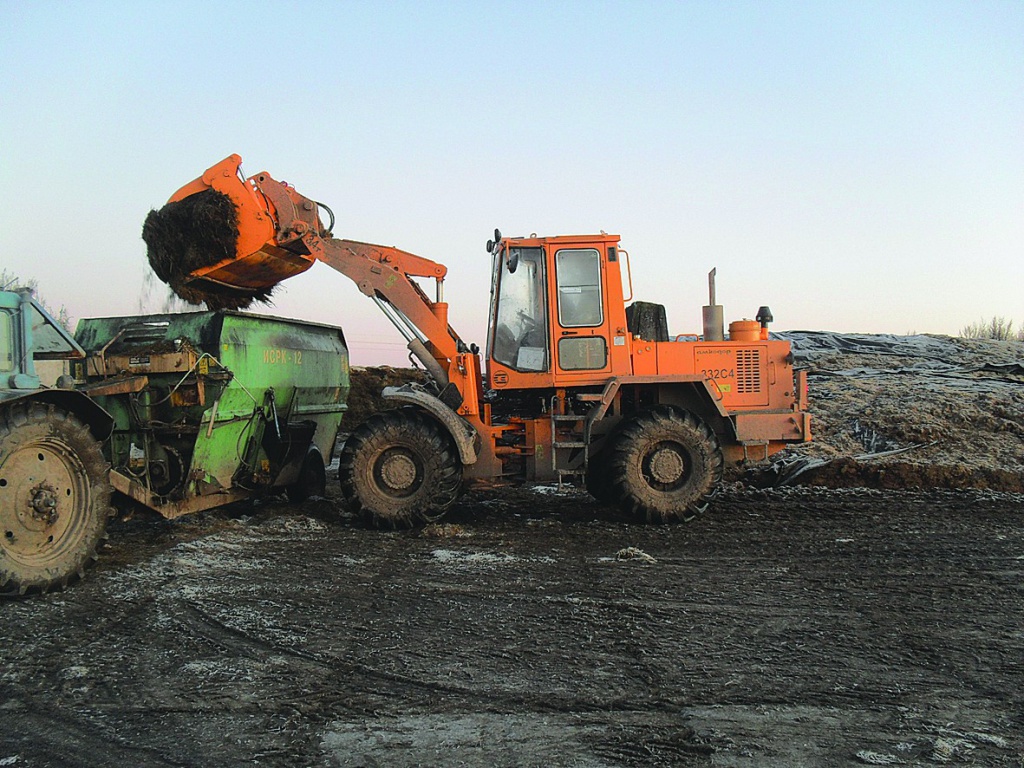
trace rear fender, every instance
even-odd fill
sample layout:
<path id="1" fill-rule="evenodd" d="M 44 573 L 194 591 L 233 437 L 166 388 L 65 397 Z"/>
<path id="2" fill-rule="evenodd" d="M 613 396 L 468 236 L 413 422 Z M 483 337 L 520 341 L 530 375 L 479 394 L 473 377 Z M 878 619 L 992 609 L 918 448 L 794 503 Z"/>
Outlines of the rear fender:
<path id="1" fill-rule="evenodd" d="M 671 405 L 691 413 L 706 423 L 715 433 L 720 442 L 724 444 L 735 442 L 736 438 L 735 426 L 721 402 L 721 396 L 714 387 L 709 378 L 695 381 L 666 382 L 658 388 L 658 404 Z"/>
<path id="2" fill-rule="evenodd" d="M 592 434 L 596 436 L 608 436 L 614 433 L 625 415 L 620 410 L 611 416 L 613 402 L 622 395 L 623 401 L 646 399 L 650 404 L 669 405 L 688 411 L 703 421 L 712 429 L 723 444 L 733 442 L 736 438 L 734 426 L 722 403 L 722 396 L 711 380 L 699 375 L 681 375 L 673 377 L 661 376 L 639 376 L 617 377 L 609 381 L 599 397 L 591 418 Z M 587 399 L 595 400 L 591 394 Z M 601 451 L 599 446 L 593 453 Z"/>
<path id="3" fill-rule="evenodd" d="M 15 402 L 37 402 L 54 405 L 74 415 L 88 426 L 93 436 L 102 443 L 109 437 L 113 429 L 114 419 L 108 412 L 82 393 L 74 390 L 44 389 L 20 393 L 4 392 L 0 404 L 0 408 Z"/>

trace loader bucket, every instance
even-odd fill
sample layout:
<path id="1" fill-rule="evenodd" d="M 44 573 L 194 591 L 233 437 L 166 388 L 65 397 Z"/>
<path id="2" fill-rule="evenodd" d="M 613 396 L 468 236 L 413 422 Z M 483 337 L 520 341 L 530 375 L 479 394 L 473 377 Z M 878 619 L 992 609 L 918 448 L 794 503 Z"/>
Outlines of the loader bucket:
<path id="1" fill-rule="evenodd" d="M 143 239 L 147 245 L 147 256 L 154 271 L 179 297 L 192 304 L 206 303 L 211 309 L 241 309 L 255 302 L 267 302 L 275 286 L 281 281 L 308 269 L 316 260 L 293 239 L 288 249 L 278 244 L 278 223 L 283 217 L 270 198 L 255 187 L 253 181 L 240 178 L 241 157 L 231 155 L 176 192 L 164 207 L 149 213 L 143 226 Z M 271 180 L 279 203 L 291 206 L 289 195 L 277 191 L 283 186 Z M 294 212 L 286 212 L 290 222 Z"/>

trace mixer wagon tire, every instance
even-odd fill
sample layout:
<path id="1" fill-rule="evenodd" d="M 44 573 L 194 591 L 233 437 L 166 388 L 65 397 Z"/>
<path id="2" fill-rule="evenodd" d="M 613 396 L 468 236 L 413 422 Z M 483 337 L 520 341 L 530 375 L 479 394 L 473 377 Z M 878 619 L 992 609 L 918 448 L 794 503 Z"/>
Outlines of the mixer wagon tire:
<path id="1" fill-rule="evenodd" d="M 589 494 L 600 503 L 606 505 L 614 505 L 616 501 L 614 494 L 614 488 L 608 462 L 610 452 L 606 450 L 589 459 L 585 479 L 585 487 Z"/>
<path id="2" fill-rule="evenodd" d="M 719 443 L 711 429 L 691 413 L 667 406 L 659 406 L 639 414 L 624 425 L 611 451 L 608 464 L 613 497 L 627 513 L 649 522 L 687 521 L 705 510 L 707 499 L 717 488 L 723 473 L 723 457 Z"/>
<path id="3" fill-rule="evenodd" d="M 375 414 L 355 430 L 347 440 L 340 456 L 339 477 L 343 494 L 351 507 L 365 516 L 371 524 L 381 528 L 409 528 L 418 521 L 437 520 L 457 498 L 461 488 L 462 470 L 456 447 L 448 434 L 434 421 L 415 408 L 402 408 Z"/>
<path id="4" fill-rule="evenodd" d="M 75 416 L 57 407 L 40 403 L 17 403 L 0 413 L 0 594 L 11 595 L 62 588 L 75 578 L 82 578 L 86 566 L 96 559 L 110 512 L 111 489 L 108 475 L 109 467 L 95 438 Z"/>
<path id="5" fill-rule="evenodd" d="M 326 493 L 326 468 L 320 451 L 312 446 L 306 453 L 297 481 L 286 487 L 287 498 L 293 503 L 300 503 L 314 496 L 324 497 Z"/>

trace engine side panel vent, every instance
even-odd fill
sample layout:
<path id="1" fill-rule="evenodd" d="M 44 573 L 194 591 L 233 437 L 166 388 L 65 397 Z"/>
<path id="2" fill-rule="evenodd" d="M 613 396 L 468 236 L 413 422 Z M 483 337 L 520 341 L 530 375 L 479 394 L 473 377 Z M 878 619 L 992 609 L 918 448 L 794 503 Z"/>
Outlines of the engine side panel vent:
<path id="1" fill-rule="evenodd" d="M 764 383 L 762 379 L 762 355 L 760 349 L 736 349 L 736 390 L 738 394 L 761 393 Z"/>

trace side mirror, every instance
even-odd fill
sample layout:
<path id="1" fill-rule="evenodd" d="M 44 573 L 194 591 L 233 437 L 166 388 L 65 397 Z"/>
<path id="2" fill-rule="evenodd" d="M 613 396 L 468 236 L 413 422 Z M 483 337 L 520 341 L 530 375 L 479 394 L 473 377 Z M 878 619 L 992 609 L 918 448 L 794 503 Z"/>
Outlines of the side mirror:
<path id="1" fill-rule="evenodd" d="M 507 269 L 510 274 L 514 273 L 517 269 L 520 257 L 520 248 L 509 248 L 506 260 L 506 265 Z"/>
<path id="2" fill-rule="evenodd" d="M 496 247 L 500 244 L 502 237 L 499 229 L 495 228 L 494 233 L 494 240 L 487 240 L 486 245 L 488 253 L 492 254 L 496 254 Z"/>

